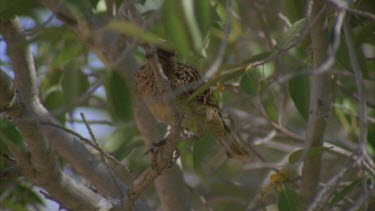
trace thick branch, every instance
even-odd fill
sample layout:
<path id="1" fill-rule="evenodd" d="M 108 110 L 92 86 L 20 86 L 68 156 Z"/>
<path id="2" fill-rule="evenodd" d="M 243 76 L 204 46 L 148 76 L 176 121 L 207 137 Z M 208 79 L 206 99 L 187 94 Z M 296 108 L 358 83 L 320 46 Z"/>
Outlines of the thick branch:
<path id="1" fill-rule="evenodd" d="M 311 147 L 318 147 L 322 146 L 323 136 L 325 130 L 330 109 L 332 90 L 332 81 L 331 76 L 328 72 L 323 74 L 315 75 L 312 76 L 310 97 L 310 106 L 309 108 L 310 112 L 307 126 L 305 147 L 307 151 Z M 327 58 L 329 45 L 328 34 L 325 28 L 326 12 L 321 10 L 323 9 L 325 0 L 312 0 L 312 9 L 309 21 L 312 24 L 310 33 L 312 42 L 314 65 L 314 69 L 318 69 L 324 63 Z M 321 164 L 321 155 L 306 159 L 303 164 L 302 173 L 302 179 L 300 189 L 301 195 L 305 203 L 309 203 L 314 197 L 318 186 Z"/>
<path id="2" fill-rule="evenodd" d="M 104 27 L 109 18 L 100 18 L 96 17 L 91 14 L 86 14 L 82 16 L 77 16 L 65 6 L 63 2 L 58 5 L 56 5 L 55 1 L 49 0 L 39 0 L 40 3 L 48 8 L 75 31 L 80 38 L 91 48 L 106 65 L 113 68 L 121 73 L 125 78 L 132 74 L 131 70 L 136 70 L 134 59 L 130 56 L 125 57 L 122 55 L 125 50 L 125 37 L 111 31 L 106 30 Z M 133 204 L 135 199 L 137 199 L 141 192 L 147 188 L 154 180 L 159 175 L 161 171 L 168 167 L 177 143 L 176 138 L 178 133 L 178 129 L 171 131 L 177 131 L 171 133 L 170 137 L 171 141 L 164 147 L 163 155 L 160 161 L 157 161 L 157 169 L 150 168 L 139 177 L 137 179 L 129 192 L 129 206 L 126 206 L 130 209 Z M 70 20 L 63 17 L 71 17 L 75 20 L 73 25 Z M 182 181 L 182 176 L 180 175 L 178 180 Z M 131 14 L 135 17 L 139 17 L 135 14 Z M 118 14 L 122 14 L 120 11 Z"/>
<path id="3" fill-rule="evenodd" d="M 97 210 L 95 209 L 108 210 L 114 206 L 108 200 L 84 186 L 76 182 L 61 171 L 58 164 L 54 153 L 46 139 L 43 133 L 38 120 L 34 114 L 33 105 L 39 102 L 37 95 L 35 71 L 32 57 L 25 38 L 23 35 L 23 30 L 17 19 L 11 20 L 1 21 L 1 32 L 7 44 L 8 55 L 11 59 L 15 73 L 15 88 L 21 91 L 19 95 L 15 95 L 16 99 L 4 104 L 8 105 L 8 113 L 20 131 L 27 145 L 30 156 L 28 162 L 31 167 L 24 166 L 25 174 L 70 209 L 81 210 Z M 1 95 L 9 96 L 13 95 L 5 92 L 15 91 L 11 89 L 0 90 Z M 26 164 L 23 159 L 22 164 Z"/>
<path id="4" fill-rule="evenodd" d="M 16 121 L 16 125 L 21 128 L 25 127 L 25 136 L 32 135 L 32 132 L 38 131 L 38 135 L 44 137 L 40 143 L 42 147 L 47 148 L 47 152 L 50 152 L 49 144 L 45 140 L 46 136 L 49 140 L 53 148 L 58 151 L 63 158 L 72 164 L 74 169 L 84 177 L 101 192 L 109 196 L 118 196 L 118 191 L 116 186 L 111 179 L 110 174 L 104 164 L 100 162 L 80 143 L 71 135 L 57 129 L 48 126 L 40 127 L 38 121 L 55 121 L 40 103 L 35 92 L 32 90 L 37 90 L 35 82 L 30 82 L 32 79 L 36 82 L 35 75 L 35 71 L 32 58 L 26 42 L 20 42 L 12 37 L 20 36 L 20 40 L 25 40 L 21 26 L 14 20 L 12 22 L 6 21 L 1 21 L 1 32 L 4 38 L 7 42 L 8 52 L 14 66 L 14 70 L 16 78 L 15 81 L 19 81 L 16 85 L 16 90 L 23 90 L 20 98 L 24 101 L 25 108 L 21 106 L 12 106 L 11 115 L 22 121 Z M 59 170 L 55 170 L 52 174 L 58 176 L 56 182 L 58 187 L 69 187 L 69 179 L 64 175 L 60 176 Z M 86 195 L 77 190 L 78 197 L 75 199 L 76 203 L 80 202 L 80 197 L 85 197 Z M 127 191 L 126 185 L 119 181 L 123 194 Z M 7 99 L 8 93 L 1 91 L 1 95 L 0 99 Z M 38 146 L 34 152 L 47 155 L 52 154 L 44 151 L 38 151 Z M 140 206 L 136 206 L 135 209 L 142 210 L 146 209 L 144 205 Z M 78 184 L 72 185 L 85 191 L 85 188 Z M 100 201 L 96 198 L 91 205 L 94 205 Z M 42 158 L 39 160 L 52 161 L 53 159 Z M 30 142 L 28 146 L 32 147 L 34 142 Z M 49 176 L 50 180 L 55 178 L 50 175 Z M 71 194 L 65 193 L 66 195 L 75 196 Z M 9 107 L 8 103 L 3 104 Z M 56 196 L 57 200 L 60 197 Z M 33 128 L 28 130 L 26 128 Z M 26 120 L 30 120 L 28 123 Z"/>
<path id="5" fill-rule="evenodd" d="M 154 183 L 160 199 L 161 203 L 161 209 L 166 211 L 179 210 L 190 210 L 191 206 L 191 194 L 183 180 L 183 176 L 181 171 L 175 164 L 169 169 L 165 170 L 162 175 L 155 179 Z M 157 122 L 152 115 L 147 109 L 143 103 L 138 102 L 134 109 L 134 114 L 138 127 L 142 134 L 146 145 L 150 147 L 153 143 L 161 140 L 163 136 L 162 130 Z"/>

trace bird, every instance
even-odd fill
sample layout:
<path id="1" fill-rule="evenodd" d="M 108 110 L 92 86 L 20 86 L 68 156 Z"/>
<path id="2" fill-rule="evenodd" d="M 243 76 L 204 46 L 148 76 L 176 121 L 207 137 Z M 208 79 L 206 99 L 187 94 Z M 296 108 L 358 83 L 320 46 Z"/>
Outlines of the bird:
<path id="1" fill-rule="evenodd" d="M 212 133 L 218 140 L 225 149 L 227 157 L 233 159 L 242 160 L 249 157 L 249 152 L 243 142 L 232 133 L 224 121 L 222 116 L 222 112 L 210 87 L 190 100 L 187 99 L 197 90 L 191 85 L 202 80 L 200 73 L 194 68 L 179 62 L 177 56 L 170 51 L 157 48 L 156 53 L 164 75 L 169 83 L 170 91 L 175 92 L 176 106 L 181 115 L 181 127 L 188 130 L 196 128 L 197 134 L 203 134 L 207 132 Z M 167 124 L 171 125 L 173 120 L 172 114 L 167 108 L 166 102 L 161 101 L 160 97 L 166 94 L 166 90 L 159 86 L 157 79 L 154 72 L 150 61 L 148 61 L 137 70 L 134 76 L 136 95 L 142 99 L 146 106 L 156 119 Z M 153 59 L 152 56 L 148 56 L 148 59 Z"/>

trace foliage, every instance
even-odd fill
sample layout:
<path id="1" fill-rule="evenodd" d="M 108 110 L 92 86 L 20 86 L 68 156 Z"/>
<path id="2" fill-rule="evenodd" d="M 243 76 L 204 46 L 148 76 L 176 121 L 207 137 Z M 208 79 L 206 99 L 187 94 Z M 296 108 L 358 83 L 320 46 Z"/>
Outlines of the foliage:
<path id="1" fill-rule="evenodd" d="M 326 182 L 339 170 L 345 167 L 354 150 L 346 146 L 359 146 L 360 128 L 358 93 L 353 69 L 343 35 L 335 38 L 334 29 L 337 16 L 331 3 L 326 3 L 330 10 L 327 19 L 329 27 L 326 36 L 330 36 L 330 47 L 335 40 L 340 40 L 340 45 L 334 57 L 335 62 L 330 70 L 335 81 L 331 113 L 327 120 L 329 124 L 323 138 L 331 147 L 315 147 L 305 150 L 303 141 L 310 112 L 309 105 L 313 87 L 311 83 L 314 67 L 309 34 L 304 30 L 309 26 L 304 12 L 305 2 L 296 0 L 274 1 L 167 0 L 161 1 L 144 0 L 137 4 L 141 17 L 155 24 L 147 28 L 131 20 L 122 21 L 112 18 L 97 31 L 107 30 L 129 38 L 128 44 L 137 41 L 142 44 L 146 43 L 176 52 L 180 61 L 197 68 L 203 76 L 216 61 L 221 62 L 214 75 L 201 83 L 188 100 L 202 93 L 211 87 L 220 98 L 219 104 L 223 107 L 224 115 L 232 130 L 253 146 L 263 159 L 254 155 L 251 161 L 238 162 L 226 159 L 225 154 L 211 136 L 207 135 L 191 143 L 180 143 L 181 158 L 179 163 L 188 184 L 195 195 L 191 207 L 198 209 L 205 207 L 221 210 L 250 208 L 255 201 L 258 207 L 276 206 L 280 210 L 303 210 L 304 205 L 299 195 L 299 180 L 297 175 L 282 175 L 281 182 L 276 175 L 269 181 L 265 175 L 285 167 L 298 172 L 302 160 L 323 153 L 322 182 Z M 76 129 L 78 133 L 84 133 L 82 122 L 77 114 L 81 111 L 95 110 L 88 117 L 93 126 L 97 119 L 103 120 L 94 132 L 98 135 L 103 149 L 125 163 L 138 174 L 149 165 L 140 133 L 137 129 L 133 114 L 134 96 L 133 82 L 128 74 L 119 74 L 134 71 L 125 66 L 123 71 L 116 71 L 100 60 L 101 56 L 77 34 L 55 17 L 48 21 L 51 11 L 31 1 L 12 1 L 0 0 L 0 18 L 8 18 L 17 15 L 25 28 L 35 61 L 38 78 L 39 97 L 44 106 L 63 124 Z M 0 153 L 5 155 L 0 158 L 0 209 L 26 210 L 29 205 L 41 206 L 43 202 L 40 195 L 29 184 L 27 179 L 17 176 L 6 180 L 1 177 L 10 169 L 17 165 L 9 161 L 13 156 L 10 148 L 23 148 L 23 138 L 10 122 L 0 120 Z M 367 103 L 366 118 L 368 129 L 365 148 L 372 159 L 375 153 L 374 123 L 375 39 L 371 35 L 375 27 L 374 20 L 348 11 L 347 16 L 363 80 Z M 361 177 L 355 174 L 355 168 L 339 181 L 345 184 L 341 189 L 336 188 L 328 198 L 330 208 L 351 206 L 350 202 L 359 199 Z M 68 0 L 68 6 L 79 17 L 86 17 L 92 12 L 100 18 L 107 10 L 104 0 L 78 1 Z M 141 65 L 145 60 L 145 50 L 140 46 L 128 50 L 127 56 Z M 0 67 L 8 72 L 13 71 L 2 40 L 0 46 Z M 359 1 L 351 8 L 374 13 L 375 7 L 368 1 Z M 158 203 L 154 193 L 144 196 L 154 204 Z M 5 199 L 1 197 L 9 188 L 14 188 Z M 119 6 L 122 1 L 109 1 Z M 275 168 L 266 167 L 268 163 L 274 164 Z M 160 16 L 158 21 L 148 20 Z M 220 56 L 220 48 L 226 49 Z M 62 164 L 65 168 L 69 168 L 69 164 Z M 274 185 L 275 177 L 279 184 Z M 372 177 L 366 173 L 363 177 Z"/>

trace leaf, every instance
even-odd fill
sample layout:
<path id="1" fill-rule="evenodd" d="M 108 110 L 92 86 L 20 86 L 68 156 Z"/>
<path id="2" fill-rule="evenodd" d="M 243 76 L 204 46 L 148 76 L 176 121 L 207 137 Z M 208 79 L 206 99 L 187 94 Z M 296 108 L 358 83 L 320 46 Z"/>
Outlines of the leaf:
<path id="1" fill-rule="evenodd" d="M 271 53 L 272 55 L 273 51 L 265 51 L 267 52 L 263 52 L 252 56 L 246 60 L 245 61 L 246 64 L 251 63 L 253 63 L 264 60 L 271 56 Z"/>
<path id="2" fill-rule="evenodd" d="M 297 211 L 301 210 L 301 200 L 299 196 L 296 191 L 292 190 L 294 189 L 287 188 L 283 186 L 282 190 L 283 191 L 279 193 L 278 198 L 278 207 L 279 211 Z"/>
<path id="3" fill-rule="evenodd" d="M 43 102 L 43 104 L 47 110 L 52 110 L 61 107 L 63 104 L 64 106 L 64 95 L 60 87 L 60 86 L 57 85 L 51 88 L 46 92 L 46 96 Z M 65 114 L 60 114 L 62 115 L 58 116 L 58 121 L 59 119 L 60 123 L 64 123 L 66 119 L 65 118 Z"/>
<path id="4" fill-rule="evenodd" d="M 278 120 L 278 113 L 277 106 L 274 94 L 272 89 L 268 89 L 268 85 L 266 81 L 264 81 L 264 80 L 260 82 L 261 97 L 262 101 L 261 100 L 264 109 L 269 119 L 273 122 L 277 124 L 279 123 Z"/>
<path id="5" fill-rule="evenodd" d="M 193 0 L 183 0 L 182 3 L 184 11 L 186 23 L 189 28 L 190 35 L 191 35 L 194 46 L 194 49 L 198 52 L 202 49 L 203 45 L 203 40 L 201 32 L 199 29 L 199 27 L 197 21 L 195 17 L 194 10 L 194 4 Z"/>
<path id="6" fill-rule="evenodd" d="M 131 119 L 132 115 L 132 105 L 130 92 L 128 86 L 125 82 L 121 75 L 116 72 L 112 71 L 108 71 L 105 87 L 110 112 L 113 120 L 118 121 L 127 121 Z"/>
<path id="7" fill-rule="evenodd" d="M 281 5 L 284 12 L 283 14 L 287 16 L 288 19 L 292 22 L 294 22 L 304 17 L 305 13 L 305 1 L 295 0 L 284 0 L 282 5 Z"/>
<path id="8" fill-rule="evenodd" d="M 0 110 L 5 108 L 6 107 L 10 106 L 10 104 L 15 95 L 16 91 L 13 85 L 12 79 L 11 79 L 9 75 L 4 72 L 4 71 L 0 69 L 0 89 L 3 93 L 0 96 Z M 1 110 L 0 112 L 1 114 Z"/>
<path id="9" fill-rule="evenodd" d="M 289 91 L 294 104 L 296 107 L 298 111 L 303 117 L 306 121 L 308 119 L 309 111 L 309 100 L 310 92 L 309 77 L 306 75 L 300 75 L 302 76 L 297 76 L 293 78 L 289 81 Z M 296 70 L 298 71 L 304 71 L 301 67 Z"/>
<path id="10" fill-rule="evenodd" d="M 366 58 L 361 47 L 362 44 L 368 42 L 375 44 L 373 40 L 375 40 L 370 38 L 369 38 L 368 34 L 365 35 L 365 33 L 369 33 L 371 34 L 371 30 L 375 29 L 375 24 L 368 24 L 358 28 L 360 29 L 358 31 L 355 35 L 350 29 L 349 32 L 351 35 L 355 40 L 354 44 L 355 48 L 355 53 L 362 73 L 364 78 L 368 79 L 369 77 L 369 71 L 368 67 L 366 63 Z M 336 56 L 338 63 L 344 67 L 344 69 L 351 70 L 352 68 L 349 55 L 348 52 L 347 46 L 342 44 L 343 45 L 340 45 L 336 53 Z M 342 38 L 340 43 L 345 43 L 344 38 Z"/>
<path id="11" fill-rule="evenodd" d="M 179 1 L 171 0 L 165 0 L 163 5 L 162 12 L 162 20 L 164 25 L 165 33 L 167 38 L 175 48 L 180 55 L 186 56 L 190 54 L 191 44 L 188 36 L 189 32 L 184 21 L 183 16 L 183 12 L 179 4 Z"/>
<path id="12" fill-rule="evenodd" d="M 22 196 L 22 200 L 26 201 L 23 203 L 27 204 L 42 205 L 44 205 L 44 201 L 38 193 L 29 186 L 23 184 L 19 184 L 16 189 L 18 195 Z"/>
<path id="13" fill-rule="evenodd" d="M 0 0 L 0 18 L 3 18 L 8 19 L 18 15 L 22 15 L 30 11 L 34 8 L 36 4 L 35 0 Z"/>
<path id="14" fill-rule="evenodd" d="M 211 20 L 212 15 L 210 1 L 206 0 L 194 0 L 194 8 L 195 14 L 200 30 L 204 37 L 207 34 L 211 24 L 212 18 Z"/>
<path id="15" fill-rule="evenodd" d="M 91 2 L 86 0 L 77 1 L 75 0 L 65 0 L 64 2 L 69 9 L 73 14 L 74 16 L 78 16 L 79 18 L 84 19 L 90 14 L 92 9 Z"/>
<path id="16" fill-rule="evenodd" d="M 110 21 L 106 27 L 111 30 L 118 32 L 122 34 L 136 38 L 141 42 L 145 42 L 156 45 L 160 47 L 166 47 L 166 45 L 165 40 L 164 40 L 156 34 L 146 31 L 141 27 L 131 22 L 123 21 Z"/>
<path id="17" fill-rule="evenodd" d="M 278 49 L 284 49 L 288 48 L 290 43 L 301 35 L 300 34 L 301 30 L 307 25 L 305 17 L 302 19 L 301 19 L 296 22 L 284 32 L 282 33 L 281 34 L 277 40 L 275 48 Z"/>
<path id="18" fill-rule="evenodd" d="M 246 93 L 250 95 L 258 95 L 260 91 L 260 84 L 259 82 L 260 78 L 258 72 L 255 70 L 249 70 L 251 71 L 246 71 L 246 72 L 242 74 L 240 81 L 240 88 Z"/>
<path id="19" fill-rule="evenodd" d="M 17 128 L 11 123 L 8 120 L 0 119 L 0 141 L 2 141 L 6 143 L 7 145 L 10 144 L 18 149 L 22 150 L 24 146 L 23 144 L 23 140 L 22 136 Z M 8 142 L 11 141 L 11 143 Z"/>
<path id="20" fill-rule="evenodd" d="M 374 21 L 370 21 L 365 23 L 359 27 L 358 31 L 356 31 L 354 39 L 356 45 L 367 42 L 373 45 L 375 45 L 375 40 L 373 37 L 368 35 L 372 33 L 375 31 L 375 23 Z"/>
<path id="21" fill-rule="evenodd" d="M 276 184 L 281 184 L 291 178 L 290 177 L 290 176 L 288 171 L 284 169 L 282 169 L 270 175 L 269 180 L 271 184 L 278 185 Z"/>
<path id="22" fill-rule="evenodd" d="M 188 102 L 195 98 L 198 95 L 202 93 L 211 87 L 217 84 L 217 82 L 220 82 L 222 84 L 226 81 L 236 78 L 237 78 L 243 73 L 244 69 L 244 68 L 241 67 L 227 72 L 223 74 L 212 79 L 205 83 L 201 86 L 191 95 L 189 97 L 187 100 Z"/>
<path id="23" fill-rule="evenodd" d="M 331 207 L 341 200 L 348 194 L 357 186 L 360 184 L 361 179 L 359 178 L 355 180 L 350 184 L 345 187 L 340 191 L 336 194 L 335 195 L 331 200 L 329 204 L 330 208 Z"/>
<path id="24" fill-rule="evenodd" d="M 372 149 L 375 154 L 375 123 L 373 122 L 369 122 L 368 127 L 368 131 L 367 136 L 368 142 Z"/>
<path id="25" fill-rule="evenodd" d="M 89 85 L 89 83 L 87 77 L 82 73 L 80 69 L 75 69 L 74 64 L 70 64 L 64 71 L 64 74 L 62 82 L 62 89 L 64 96 L 64 100 L 65 106 L 69 109 L 73 109 L 76 103 L 76 102 L 83 93 L 88 89 Z"/>
<path id="26" fill-rule="evenodd" d="M 136 129 L 135 125 L 131 125 L 125 124 L 126 125 L 122 125 L 114 130 L 110 137 L 106 138 L 104 142 L 104 149 L 112 154 L 116 159 L 121 160 L 129 155 L 130 152 L 134 150 L 134 149 L 143 145 L 139 140 L 135 138 L 138 134 L 138 130 Z"/>
<path id="27" fill-rule="evenodd" d="M 62 67 L 65 65 L 69 65 L 68 63 L 82 54 L 82 49 L 80 45 L 70 44 L 66 44 L 68 45 L 64 45 L 63 49 L 61 49 L 62 51 L 58 53 L 56 57 L 53 58 L 52 67 Z"/>
<path id="28" fill-rule="evenodd" d="M 215 138 L 213 135 L 207 134 L 206 135 L 202 137 L 198 140 L 194 142 L 193 157 L 193 162 L 194 166 L 196 169 L 200 169 L 202 167 L 202 163 L 208 154 L 210 153 L 211 149 L 215 142 Z"/>
<path id="29" fill-rule="evenodd" d="M 222 84 L 226 81 L 236 78 L 237 78 L 242 75 L 246 68 L 242 67 L 238 67 L 212 79 L 201 86 L 191 95 L 189 97 L 187 101 L 189 101 L 196 97 L 198 95 L 202 93 L 210 87 L 214 85 L 218 82 Z M 251 63 L 265 59 L 270 56 L 271 56 L 273 52 L 262 52 L 262 53 L 254 55 L 247 60 L 246 63 Z M 277 108 L 275 111 L 275 107 L 276 105 L 274 102 L 274 106 L 270 106 L 273 104 L 267 105 L 266 111 L 268 111 L 273 119 L 277 120 L 278 119 L 277 112 Z M 274 116 L 276 115 L 277 117 Z"/>
<path id="30" fill-rule="evenodd" d="M 311 158 L 315 156 L 324 152 L 324 151 L 328 151 L 332 148 L 328 147 L 311 147 L 308 151 L 306 155 L 306 158 Z M 288 159 L 288 160 L 290 164 L 294 164 L 295 163 L 301 159 L 305 149 L 300 149 L 291 153 Z"/>

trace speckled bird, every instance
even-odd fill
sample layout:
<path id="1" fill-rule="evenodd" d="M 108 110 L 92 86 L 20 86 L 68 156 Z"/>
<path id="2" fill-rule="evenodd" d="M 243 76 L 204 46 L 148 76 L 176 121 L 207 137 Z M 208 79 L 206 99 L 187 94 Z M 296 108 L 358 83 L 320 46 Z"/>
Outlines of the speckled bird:
<path id="1" fill-rule="evenodd" d="M 242 142 L 231 133 L 222 118 L 221 111 L 213 94 L 211 89 L 206 90 L 189 101 L 187 100 L 196 89 L 192 89 L 192 83 L 199 81 L 201 77 L 199 72 L 193 68 L 184 64 L 177 62 L 176 54 L 158 48 L 157 54 L 164 74 L 169 81 L 171 90 L 177 92 L 176 101 L 177 108 L 182 115 L 181 126 L 186 129 L 196 128 L 198 134 L 202 134 L 209 132 L 216 136 L 225 149 L 228 157 L 236 159 L 244 159 L 248 157 L 248 151 Z M 173 119 L 171 114 L 166 108 L 168 107 L 159 98 L 166 92 L 159 87 L 150 62 L 149 61 L 136 72 L 134 77 L 137 95 L 143 100 L 150 111 L 157 119 L 167 124 L 171 124 Z"/>

